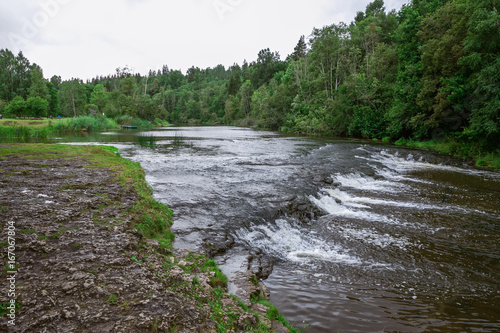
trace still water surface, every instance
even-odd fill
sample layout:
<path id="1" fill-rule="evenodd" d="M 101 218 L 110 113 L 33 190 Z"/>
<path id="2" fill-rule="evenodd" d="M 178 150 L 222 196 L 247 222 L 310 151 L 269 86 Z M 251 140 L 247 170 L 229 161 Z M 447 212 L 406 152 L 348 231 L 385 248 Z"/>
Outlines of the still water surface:
<path id="1" fill-rule="evenodd" d="M 174 230 L 177 235 L 176 248 L 200 249 L 207 240 L 221 236 L 234 241 L 227 254 L 236 258 L 247 250 L 258 249 L 271 258 L 275 264 L 273 272 L 265 282 L 272 292 L 271 300 L 298 329 L 310 325 L 305 332 L 500 332 L 500 174 L 467 167 L 459 161 L 433 153 L 374 143 L 281 135 L 276 133 L 229 127 L 186 127 L 159 129 L 147 132 L 112 132 L 85 139 L 118 146 L 123 156 L 141 163 L 157 199 L 174 209 Z M 304 209 L 316 212 L 312 220 L 294 217 L 296 212 L 287 209 L 296 198 L 308 203 Z M 231 264 L 223 261 L 223 268 L 231 276 Z"/>

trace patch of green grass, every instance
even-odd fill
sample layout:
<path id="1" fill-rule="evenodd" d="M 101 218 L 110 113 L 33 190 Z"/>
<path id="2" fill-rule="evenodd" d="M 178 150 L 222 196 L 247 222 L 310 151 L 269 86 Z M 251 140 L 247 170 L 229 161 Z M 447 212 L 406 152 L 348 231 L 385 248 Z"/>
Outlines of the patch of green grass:
<path id="1" fill-rule="evenodd" d="M 215 276 L 209 278 L 209 284 L 213 287 L 220 287 L 227 288 L 228 278 L 219 270 L 215 272 Z"/>
<path id="2" fill-rule="evenodd" d="M 134 255 L 131 259 L 135 262 L 141 265 L 142 265 L 142 262 L 139 260 L 138 260 Z"/>
<path id="3" fill-rule="evenodd" d="M 257 286 L 259 282 L 255 274 L 253 274 L 250 280 L 251 283 L 255 286 Z"/>
<path id="4" fill-rule="evenodd" d="M 32 234 L 36 233 L 36 231 L 32 229 L 22 229 L 24 230 L 20 230 L 19 232 L 25 234 Z"/>
<path id="5" fill-rule="evenodd" d="M 482 167 L 487 166 L 493 168 L 497 170 L 500 170 L 500 152 L 496 154 L 491 153 L 483 156 L 478 157 L 476 161 L 476 165 Z"/>
<path id="6" fill-rule="evenodd" d="M 3 302 L 5 303 L 0 303 L 0 318 L 2 318 L 6 316 L 6 315 L 10 313 L 10 309 L 9 308 L 11 304 L 10 302 Z M 14 304 L 15 308 L 15 313 L 18 313 L 21 308 L 20 304 L 16 301 Z"/>
<path id="7" fill-rule="evenodd" d="M 96 185 L 94 184 L 89 183 L 87 184 L 64 184 L 60 187 L 64 190 L 83 190 L 88 189 Z"/>
<path id="8" fill-rule="evenodd" d="M 4 119 L 0 119 L 0 125 L 5 126 L 27 126 L 37 128 L 43 128 L 48 127 L 53 123 L 54 123 L 60 120 L 58 119 L 51 119 L 45 118 L 41 120 L 26 119 L 14 118 L 2 118 Z"/>
<path id="9" fill-rule="evenodd" d="M 106 193 L 98 193 L 94 194 L 94 195 L 102 198 L 106 200 L 108 196 L 108 194 Z"/>
<path id="10" fill-rule="evenodd" d="M 66 232 L 68 231 L 65 229 L 61 229 L 59 230 L 55 233 L 49 236 L 50 239 L 58 239 Z"/>
<path id="11" fill-rule="evenodd" d="M 7 139 L 12 139 L 24 141 L 31 140 L 42 139 L 46 139 L 49 135 L 51 131 L 47 128 L 39 128 L 21 125 L 16 125 L 12 126 L 0 126 L 0 138 Z"/>
<path id="12" fill-rule="evenodd" d="M 197 277 L 193 277 L 192 282 L 193 285 L 200 285 L 200 283 Z"/>
<path id="13" fill-rule="evenodd" d="M 217 271 L 216 270 L 218 267 L 215 261 L 211 259 L 207 259 L 202 263 L 200 267 L 203 272 L 213 271 Z"/>
<path id="14" fill-rule="evenodd" d="M 398 139 L 394 144 L 400 146 L 404 146 L 406 143 L 406 139 L 402 138 Z"/>
<path id="15" fill-rule="evenodd" d="M 112 305 L 116 305 L 114 306 L 118 305 L 118 296 L 115 294 L 111 294 L 106 301 L 107 304 Z"/>

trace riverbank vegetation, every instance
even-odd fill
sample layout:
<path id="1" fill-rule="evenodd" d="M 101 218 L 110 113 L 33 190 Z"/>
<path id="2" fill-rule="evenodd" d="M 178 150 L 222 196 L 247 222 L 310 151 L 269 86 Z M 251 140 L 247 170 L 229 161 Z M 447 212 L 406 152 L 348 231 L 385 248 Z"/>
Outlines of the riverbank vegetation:
<path id="1" fill-rule="evenodd" d="M 13 118 L 0 120 L 0 139 L 36 140 L 45 139 L 66 134 L 78 132 L 83 132 L 115 130 L 121 129 L 121 126 L 131 126 L 143 129 L 148 129 L 154 126 L 165 126 L 169 123 L 158 119 L 153 122 L 127 116 L 123 116 L 116 119 L 107 118 L 103 116 L 81 116 L 74 118 L 59 118 L 50 119 L 46 118 L 24 119 Z"/>
<path id="2" fill-rule="evenodd" d="M 4 139 L 27 140 L 38 140 L 45 139 L 59 135 L 75 132 L 100 131 L 120 129 L 120 126 L 112 119 L 101 117 L 93 117 L 85 116 L 83 117 L 60 119 L 46 119 L 38 118 L 35 120 L 11 119 L 4 119 L 0 120 L 0 138 Z"/>
<path id="3" fill-rule="evenodd" d="M 8 50 L 0 50 L 0 111 L 11 116 L 31 115 L 78 116 L 92 113 L 114 118 L 129 116 L 145 120 L 164 119 L 177 124 L 230 124 L 299 133 L 386 140 L 431 141 L 455 147 L 451 153 L 489 163 L 487 156 L 500 156 L 500 81 L 500 54 L 499 11 L 493 0 L 413 0 L 397 11 L 386 12 L 383 0 L 374 0 L 349 23 L 340 23 L 313 29 L 310 35 L 300 37 L 293 53 L 282 60 L 279 54 L 268 48 L 260 51 L 254 62 L 202 69 L 193 66 L 184 74 L 179 70 L 172 70 L 166 65 L 143 76 L 126 67 L 117 69 L 115 74 L 97 77 L 86 82 L 76 79 L 63 81 L 57 75 L 45 82 L 40 67 L 31 63 L 20 53 L 16 57 Z"/>

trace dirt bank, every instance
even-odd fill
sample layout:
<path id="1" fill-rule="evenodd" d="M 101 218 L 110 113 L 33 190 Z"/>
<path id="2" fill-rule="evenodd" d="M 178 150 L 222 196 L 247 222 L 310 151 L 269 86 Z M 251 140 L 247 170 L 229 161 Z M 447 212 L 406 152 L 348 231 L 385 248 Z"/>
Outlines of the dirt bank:
<path id="1" fill-rule="evenodd" d="M 144 182 L 144 174 L 126 174 L 121 167 L 123 160 L 111 151 L 98 148 L 37 145 L 1 145 L 0 150 L 0 205 L 1 231 L 0 238 L 2 263 L 15 263 L 2 270 L 0 278 L 0 299 L 1 307 L 0 331 L 6 332 L 253 332 L 287 331 L 280 323 L 267 319 L 275 316 L 267 303 L 246 306 L 226 294 L 224 281 L 214 263 L 202 255 L 183 253 L 175 257 L 164 244 L 163 238 L 147 237 L 153 231 L 137 228 L 146 215 L 136 208 L 141 199 L 134 182 Z M 9 296 L 10 285 L 15 287 L 17 313 L 13 322 L 8 307 L 13 297 Z M 15 240 L 15 250 L 8 259 L 9 243 Z M 13 237 L 9 239 L 9 229 Z"/>

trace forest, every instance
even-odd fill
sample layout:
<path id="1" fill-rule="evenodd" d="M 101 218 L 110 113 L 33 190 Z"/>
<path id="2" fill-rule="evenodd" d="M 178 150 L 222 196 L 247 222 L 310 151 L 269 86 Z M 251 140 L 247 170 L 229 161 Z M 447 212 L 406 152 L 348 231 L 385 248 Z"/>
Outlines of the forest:
<path id="1" fill-rule="evenodd" d="M 312 29 L 311 34 L 299 37 L 293 53 L 282 59 L 279 53 L 266 48 L 259 52 L 255 61 L 203 69 L 193 66 L 185 74 L 166 65 L 145 75 L 136 74 L 129 68 L 118 68 L 113 75 L 101 76 L 85 82 L 77 78 L 64 81 L 58 75 L 45 80 L 42 68 L 26 59 L 21 51 L 17 56 L 7 49 L 0 50 L 0 113 L 5 117 L 78 117 L 84 115 L 104 116 L 116 119 L 126 116 L 148 120 L 159 120 L 177 124 L 204 125 L 222 124 L 244 126 L 295 133 L 370 139 L 447 142 L 453 147 L 451 152 L 470 156 L 500 152 L 500 0 L 414 0 L 397 11 L 386 11 L 383 0 L 374 0 L 351 21 Z"/>

